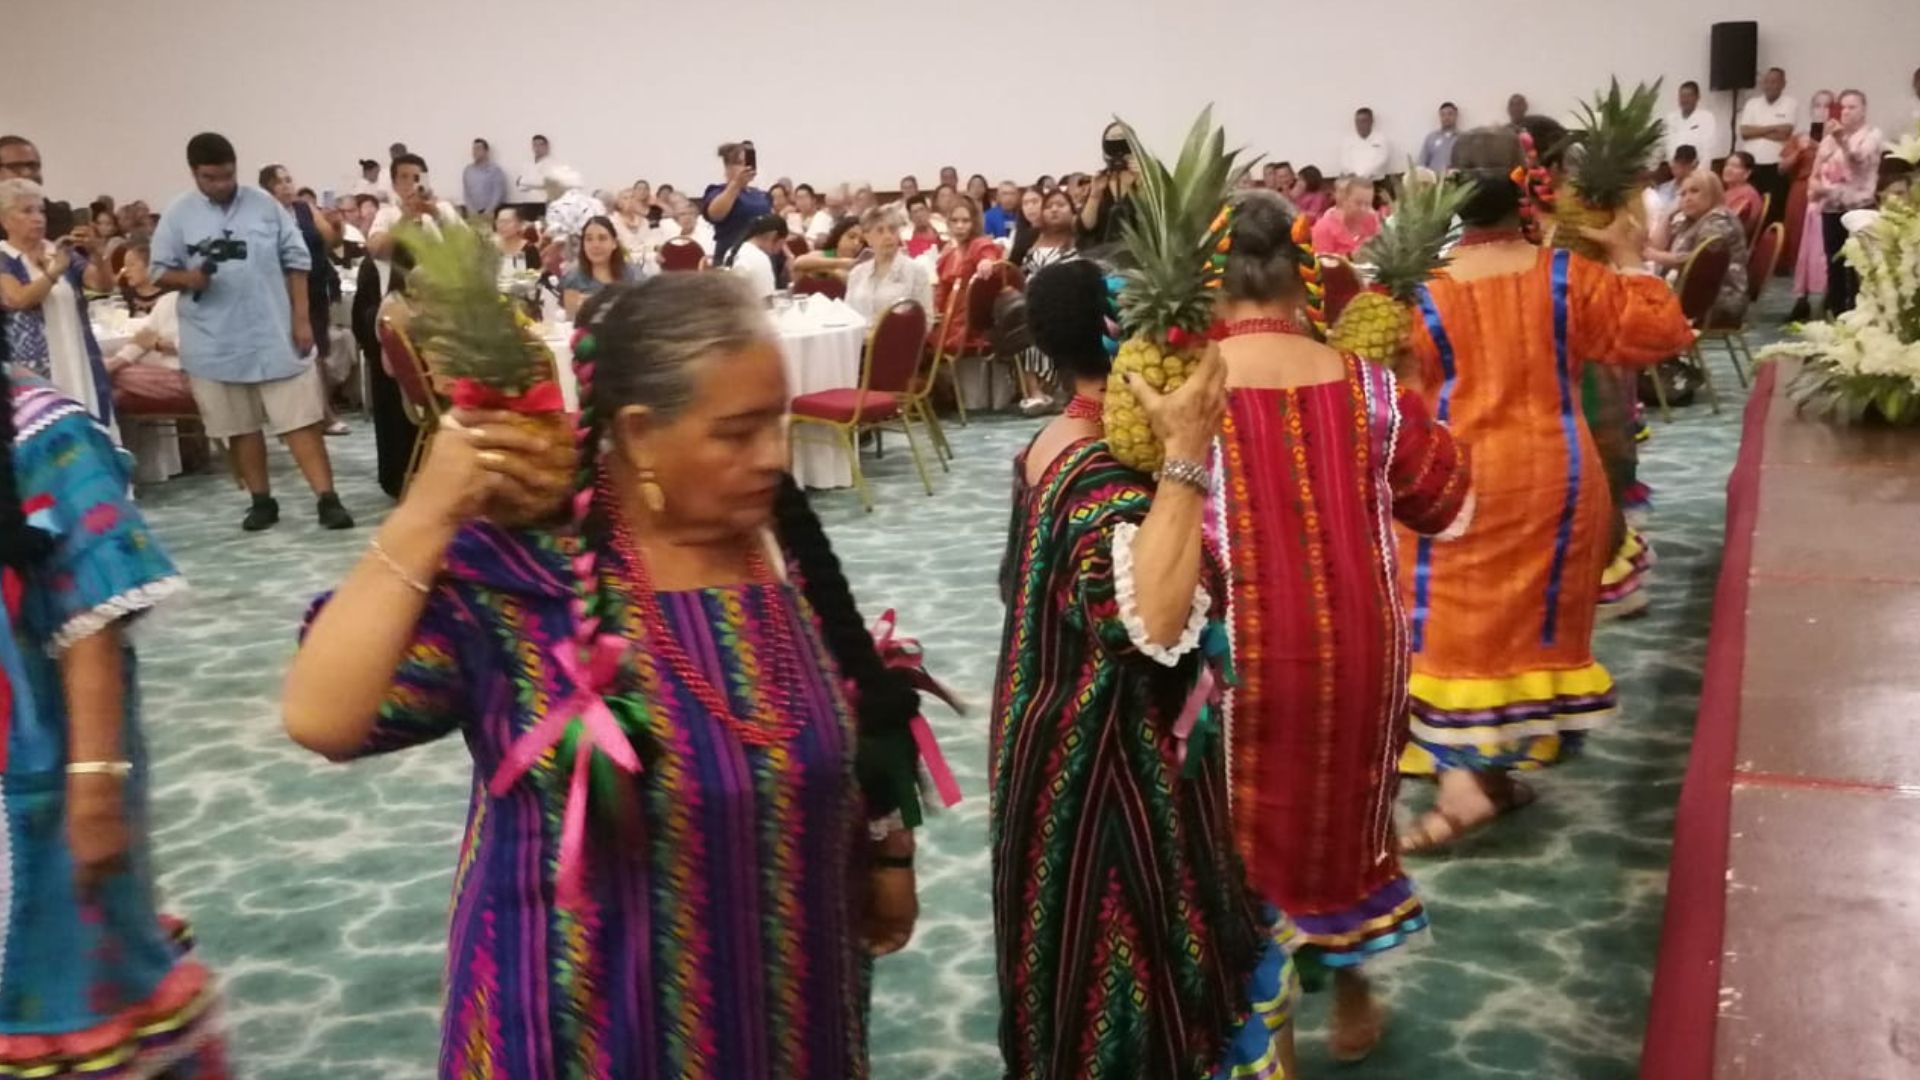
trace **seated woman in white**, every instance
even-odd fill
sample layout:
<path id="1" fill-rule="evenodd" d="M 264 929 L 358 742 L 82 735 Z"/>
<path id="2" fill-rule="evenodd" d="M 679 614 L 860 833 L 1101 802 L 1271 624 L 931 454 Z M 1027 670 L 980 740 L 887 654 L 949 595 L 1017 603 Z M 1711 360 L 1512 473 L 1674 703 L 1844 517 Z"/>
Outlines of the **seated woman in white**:
<path id="1" fill-rule="evenodd" d="M 932 281 L 923 264 L 904 255 L 897 225 L 897 213 L 886 208 L 877 208 L 866 213 L 861 220 L 861 230 L 871 256 L 853 267 L 848 276 L 846 302 L 871 322 L 894 304 L 904 300 L 915 300 L 933 317 Z"/>

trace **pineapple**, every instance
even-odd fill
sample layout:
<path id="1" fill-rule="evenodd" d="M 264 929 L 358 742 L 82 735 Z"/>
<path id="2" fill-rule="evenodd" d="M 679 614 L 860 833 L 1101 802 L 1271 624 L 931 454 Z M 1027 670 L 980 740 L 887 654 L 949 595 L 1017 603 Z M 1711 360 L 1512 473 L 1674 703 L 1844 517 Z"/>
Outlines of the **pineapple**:
<path id="1" fill-rule="evenodd" d="M 1412 324 L 1411 307 L 1424 283 L 1446 264 L 1445 249 L 1459 237 L 1455 215 L 1474 191 L 1471 183 L 1448 180 L 1423 180 L 1411 168 L 1405 178 L 1402 197 L 1379 233 L 1356 252 L 1356 264 L 1370 276 L 1372 286 L 1349 302 L 1331 333 L 1329 344 L 1380 365 L 1392 365 L 1401 353 Z"/>
<path id="2" fill-rule="evenodd" d="M 1581 227 L 1606 228 L 1620 212 L 1637 213 L 1643 177 L 1664 137 L 1664 122 L 1658 118 L 1660 82 L 1638 85 L 1630 96 L 1624 96 L 1617 78 L 1612 81 L 1608 93 L 1582 105 L 1579 117 L 1583 129 L 1570 136 L 1565 151 L 1564 172 L 1555 200 L 1553 245 L 1604 262 L 1607 254 L 1582 234 Z M 1541 148 L 1544 157 L 1550 148 Z"/>
<path id="3" fill-rule="evenodd" d="M 1122 325 L 1128 334 L 1114 361 L 1106 398 L 1104 419 L 1108 449 L 1120 463 L 1147 473 L 1158 470 L 1165 453 L 1124 377 L 1131 372 L 1163 394 L 1179 389 L 1197 362 L 1212 318 L 1219 254 L 1227 235 L 1228 219 L 1222 211 L 1248 166 L 1235 163 L 1240 152 L 1225 150 L 1225 132 L 1212 124 L 1211 106 L 1198 116 L 1172 169 L 1141 145 L 1129 127 L 1127 137 L 1141 176 L 1133 192 L 1132 213 L 1123 230 L 1124 263 L 1118 299 Z"/>
<path id="4" fill-rule="evenodd" d="M 490 237 L 460 224 L 430 229 L 410 224 L 402 226 L 397 236 L 415 262 L 407 274 L 407 289 L 415 310 L 408 330 L 439 380 L 470 380 L 512 398 L 553 377 L 551 355 L 517 318 L 511 302 L 499 289 L 499 253 Z"/>

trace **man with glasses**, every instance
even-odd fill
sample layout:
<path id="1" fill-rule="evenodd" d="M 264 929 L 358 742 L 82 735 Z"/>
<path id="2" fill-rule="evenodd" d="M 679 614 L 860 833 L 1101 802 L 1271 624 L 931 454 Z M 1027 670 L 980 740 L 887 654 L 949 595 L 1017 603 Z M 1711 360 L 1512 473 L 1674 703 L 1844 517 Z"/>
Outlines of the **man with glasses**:
<path id="1" fill-rule="evenodd" d="M 16 178 L 28 180 L 44 188 L 43 172 L 41 156 L 34 143 L 22 136 L 10 134 L 0 137 L 0 178 Z M 70 203 L 47 199 L 44 204 L 47 221 L 47 237 L 55 239 L 72 234 L 76 224 Z M 4 229 L 0 229 L 0 240 L 5 239 Z"/>

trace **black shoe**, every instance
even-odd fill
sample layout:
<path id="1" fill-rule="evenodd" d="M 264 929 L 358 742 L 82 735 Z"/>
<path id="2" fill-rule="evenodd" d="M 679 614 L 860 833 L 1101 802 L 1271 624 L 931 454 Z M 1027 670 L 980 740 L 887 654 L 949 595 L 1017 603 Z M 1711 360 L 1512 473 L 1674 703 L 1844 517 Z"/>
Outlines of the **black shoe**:
<path id="1" fill-rule="evenodd" d="M 1806 322 L 1811 318 L 1810 300 L 1806 297 L 1799 297 L 1786 319 L 1790 322 Z"/>
<path id="2" fill-rule="evenodd" d="M 242 527 L 245 532 L 259 532 L 270 528 L 277 524 L 280 517 L 279 506 L 276 500 L 268 495 L 255 495 L 253 499 L 252 505 L 243 520 Z"/>
<path id="3" fill-rule="evenodd" d="M 350 529 L 355 526 L 354 520 L 341 503 L 336 494 L 331 491 L 319 496 L 317 504 L 318 519 L 321 526 L 328 530 L 341 530 Z"/>

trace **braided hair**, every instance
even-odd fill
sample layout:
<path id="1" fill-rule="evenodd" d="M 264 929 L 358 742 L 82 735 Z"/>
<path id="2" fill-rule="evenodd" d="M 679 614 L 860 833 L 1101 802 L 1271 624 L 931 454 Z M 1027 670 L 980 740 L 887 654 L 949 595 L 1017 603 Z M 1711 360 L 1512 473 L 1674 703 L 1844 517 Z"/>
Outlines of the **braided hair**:
<path id="1" fill-rule="evenodd" d="M 906 672 L 887 667 L 877 652 L 867 624 L 861 616 L 840 563 L 803 489 L 789 476 L 785 477 L 775 503 L 775 526 L 781 545 L 796 565 L 804 595 L 818 619 L 822 637 L 842 677 L 853 684 L 857 717 L 856 773 L 865 793 L 867 814 L 875 819 L 899 811 L 908 828 L 920 823 L 920 809 L 916 782 L 918 749 L 910 725 L 920 713 L 920 699 Z"/>
<path id="2" fill-rule="evenodd" d="M 48 555 L 53 549 L 53 536 L 30 524 L 21 503 L 13 463 L 13 451 L 16 432 L 13 404 L 10 348 L 6 335 L 0 334 L 0 374 L 4 374 L 6 399 L 0 406 L 0 565 L 15 571 L 24 571 Z"/>

